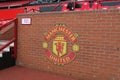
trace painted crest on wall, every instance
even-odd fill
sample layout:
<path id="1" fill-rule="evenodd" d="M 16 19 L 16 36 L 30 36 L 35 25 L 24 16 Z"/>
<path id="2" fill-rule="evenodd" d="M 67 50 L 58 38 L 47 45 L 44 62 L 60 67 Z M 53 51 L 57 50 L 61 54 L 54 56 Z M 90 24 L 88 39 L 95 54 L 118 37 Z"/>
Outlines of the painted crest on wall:
<path id="1" fill-rule="evenodd" d="M 70 30 L 63 24 L 56 24 L 53 28 L 43 35 L 45 35 L 45 42 L 43 42 L 43 48 L 45 48 L 47 57 L 51 60 L 49 61 L 51 61 L 58 65 L 63 65 L 70 62 L 75 58 L 76 54 L 76 52 L 80 51 L 79 50 L 79 46 L 76 44 L 78 35 L 75 34 Z M 72 47 L 69 46 L 72 45 Z"/>
<path id="2" fill-rule="evenodd" d="M 53 41 L 53 52 L 56 56 L 61 57 L 65 55 L 66 53 L 67 44 L 66 40 L 64 36 L 57 35 L 56 37 L 55 35 L 55 39 Z"/>

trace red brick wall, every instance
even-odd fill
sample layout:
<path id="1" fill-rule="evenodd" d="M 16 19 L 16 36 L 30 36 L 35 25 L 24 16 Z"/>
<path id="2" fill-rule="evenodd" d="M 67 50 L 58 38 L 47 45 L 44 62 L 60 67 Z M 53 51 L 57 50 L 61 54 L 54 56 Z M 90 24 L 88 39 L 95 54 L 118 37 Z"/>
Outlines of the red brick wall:
<path id="1" fill-rule="evenodd" d="M 91 11 L 71 12 L 61 12 L 45 13 L 25 14 L 18 15 L 18 50 L 17 61 L 17 65 L 19 65 L 35 69 L 43 71 L 51 72 L 52 73 L 70 77 L 75 78 L 79 80 L 120 80 L 120 10 L 109 10 L 107 11 L 102 10 L 98 11 Z M 45 49 L 42 47 L 42 43 L 45 42 L 44 35 L 44 33 L 49 31 L 50 29 L 54 27 L 54 24 L 59 24 L 57 23 L 62 23 L 67 25 L 66 27 L 79 35 L 77 44 L 80 46 L 80 50 L 76 54 L 76 58 L 71 62 L 63 66 L 59 66 L 54 64 L 48 59 L 45 53 Z M 25 18 L 26 17 L 32 18 L 32 25 L 21 25 L 21 18 Z M 68 47 L 66 48 L 69 50 L 72 48 Z M 51 43 L 48 45 L 52 45 Z"/>

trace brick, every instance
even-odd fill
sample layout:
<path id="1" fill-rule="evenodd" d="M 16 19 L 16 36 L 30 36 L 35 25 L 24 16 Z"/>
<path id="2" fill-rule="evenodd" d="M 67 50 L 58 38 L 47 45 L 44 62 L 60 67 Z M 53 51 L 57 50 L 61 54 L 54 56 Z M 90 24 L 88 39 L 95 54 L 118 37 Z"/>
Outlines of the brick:
<path id="1" fill-rule="evenodd" d="M 120 58 L 120 23 L 119 25 L 120 18 L 120 14 L 119 10 L 99 10 L 95 11 L 91 11 L 65 12 L 58 12 L 44 13 L 40 13 L 22 14 L 18 15 L 18 49 L 17 64 L 23 66 L 42 71 L 45 71 L 65 76 L 74 78 L 78 80 L 119 80 L 120 78 L 120 62 L 119 64 Z M 45 40 L 45 36 L 44 34 L 53 28 L 55 24 L 60 24 L 60 23 L 68 25 L 66 27 L 74 33 L 78 33 L 76 34 L 80 35 L 76 38 L 78 39 L 77 44 L 78 44 L 80 48 L 79 52 L 76 52 L 76 58 L 71 62 L 62 66 L 55 65 L 53 62 L 48 59 L 45 53 L 45 49 L 43 49 L 42 44 Z M 22 25 L 21 22 L 21 18 L 25 18 L 23 17 L 28 17 L 32 18 L 32 25 Z M 67 49 L 67 53 L 72 52 L 72 47 L 73 43 L 68 39 L 67 38 L 68 44 Z M 53 51 L 52 50 L 52 39 L 48 42 L 49 50 Z"/>

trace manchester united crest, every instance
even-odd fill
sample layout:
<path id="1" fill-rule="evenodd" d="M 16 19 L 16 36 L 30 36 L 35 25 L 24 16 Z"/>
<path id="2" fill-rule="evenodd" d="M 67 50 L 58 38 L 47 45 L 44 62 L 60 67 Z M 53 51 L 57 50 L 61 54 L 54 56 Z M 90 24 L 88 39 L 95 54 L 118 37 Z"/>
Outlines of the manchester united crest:
<path id="1" fill-rule="evenodd" d="M 76 44 L 78 35 L 75 34 L 64 25 L 62 24 L 57 25 L 59 24 L 55 25 L 55 27 L 54 27 L 46 33 L 45 34 L 45 42 L 43 42 L 43 48 L 45 48 L 45 51 L 47 52 L 45 52 L 47 56 L 50 60 L 51 61 L 58 65 L 63 65 L 70 62 L 75 58 L 76 54 L 76 52 L 80 51 L 79 50 L 79 46 Z M 67 45 L 71 45 L 72 43 L 74 45 L 70 48 L 71 47 Z M 67 49 L 72 49 L 72 51 L 70 50 Z M 47 45 L 50 44 L 52 45 Z M 69 52 L 70 51 L 72 52 Z"/>
<path id="2" fill-rule="evenodd" d="M 65 55 L 66 53 L 67 45 L 66 38 L 64 36 L 58 35 L 54 37 L 56 38 L 53 40 L 53 52 L 56 56 L 61 57 Z"/>

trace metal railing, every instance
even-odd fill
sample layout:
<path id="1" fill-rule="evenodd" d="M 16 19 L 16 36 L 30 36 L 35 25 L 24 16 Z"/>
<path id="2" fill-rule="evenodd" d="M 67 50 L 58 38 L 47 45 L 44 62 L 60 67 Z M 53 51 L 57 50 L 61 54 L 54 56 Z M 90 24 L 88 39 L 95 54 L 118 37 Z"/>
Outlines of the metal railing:
<path id="1" fill-rule="evenodd" d="M 17 56 L 17 19 L 16 18 L 14 19 L 9 22 L 5 24 L 0 27 L 0 31 L 6 29 L 4 28 L 10 27 L 8 25 L 12 24 L 14 21 L 14 35 L 12 39 L 10 40 L 4 45 L 0 48 L 0 52 L 7 47 L 12 43 L 14 43 L 14 54 L 12 55 L 15 59 Z"/>

